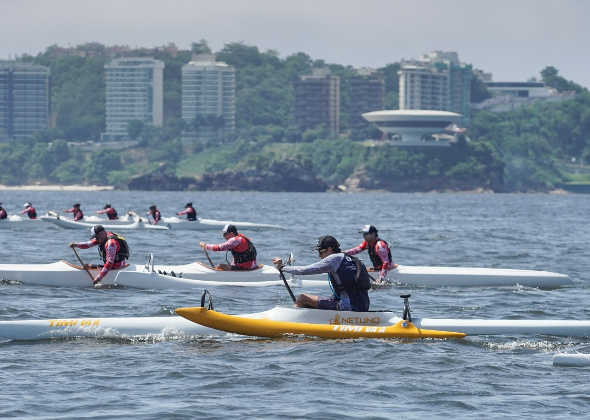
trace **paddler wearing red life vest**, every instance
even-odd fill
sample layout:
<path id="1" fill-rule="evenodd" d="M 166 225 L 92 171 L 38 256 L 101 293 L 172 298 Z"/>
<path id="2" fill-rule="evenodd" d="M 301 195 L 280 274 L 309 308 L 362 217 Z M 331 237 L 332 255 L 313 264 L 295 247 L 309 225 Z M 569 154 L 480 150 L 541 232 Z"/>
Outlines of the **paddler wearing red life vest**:
<path id="1" fill-rule="evenodd" d="M 177 216 L 187 215 L 187 220 L 190 221 L 196 221 L 197 219 L 197 213 L 193 206 L 193 202 L 190 202 L 185 205 L 185 210 L 181 212 L 177 213 Z"/>
<path id="2" fill-rule="evenodd" d="M 112 208 L 111 204 L 106 204 L 103 210 L 95 211 L 96 214 L 106 214 L 109 220 L 114 220 L 118 219 L 118 214 L 114 208 Z"/>
<path id="3" fill-rule="evenodd" d="M 99 246 L 99 254 L 104 263 L 102 269 L 96 277 L 93 282 L 95 284 L 99 283 L 108 273 L 112 269 L 118 269 L 124 267 L 129 256 L 129 248 L 125 239 L 118 234 L 106 231 L 102 225 L 95 225 L 91 230 L 91 241 L 79 243 L 73 242 L 69 244 L 70 248 L 88 249 L 95 246 Z M 99 266 L 95 268 L 101 268 Z"/>
<path id="4" fill-rule="evenodd" d="M 0 220 L 8 218 L 7 217 L 7 213 L 3 208 L 2 203 L 0 203 Z"/>
<path id="5" fill-rule="evenodd" d="M 373 269 L 381 271 L 376 282 L 382 282 L 387 276 L 388 270 L 397 266 L 393 263 L 390 249 L 386 241 L 383 240 L 378 237 L 378 230 L 372 225 L 365 225 L 359 233 L 362 233 L 364 241 L 358 246 L 345 251 L 343 252 L 349 255 L 355 255 L 367 249 L 373 266 Z"/>
<path id="6" fill-rule="evenodd" d="M 232 270 L 249 270 L 257 268 L 257 260 L 256 262 L 257 252 L 250 239 L 238 232 L 236 226 L 227 223 L 222 230 L 222 234 L 226 242 L 217 245 L 211 244 L 207 244 L 201 240 L 199 246 L 209 251 L 225 251 L 230 250 L 233 256 L 232 264 L 218 264 L 216 268 L 227 271 Z"/>
<path id="7" fill-rule="evenodd" d="M 24 204 L 25 210 L 24 210 L 18 213 L 20 214 L 27 213 L 28 217 L 31 219 L 35 219 L 37 218 L 37 214 L 36 211 L 30 202 L 28 202 Z"/>
<path id="8" fill-rule="evenodd" d="M 62 209 L 62 212 L 67 213 L 73 213 L 74 217 L 73 221 L 75 221 L 82 220 L 84 216 L 80 208 L 81 207 L 80 203 L 75 203 L 72 209 L 66 210 L 68 209 Z"/>
<path id="9" fill-rule="evenodd" d="M 153 223 L 151 220 L 150 222 L 150 224 L 156 225 L 161 218 L 161 214 L 159 210 L 157 209 L 156 205 L 152 205 L 151 207 L 150 205 L 150 211 L 146 213 L 146 216 L 148 216 L 148 221 L 149 219 L 150 214 L 153 218 Z"/>

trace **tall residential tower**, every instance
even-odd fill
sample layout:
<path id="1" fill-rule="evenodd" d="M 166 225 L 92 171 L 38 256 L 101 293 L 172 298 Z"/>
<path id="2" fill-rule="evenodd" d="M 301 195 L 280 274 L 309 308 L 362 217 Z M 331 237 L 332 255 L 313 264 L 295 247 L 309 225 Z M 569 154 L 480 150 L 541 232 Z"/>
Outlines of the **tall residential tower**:
<path id="1" fill-rule="evenodd" d="M 408 61 L 402 60 L 401 69 L 398 73 L 400 77 L 399 110 L 433 110 L 454 112 L 462 115 L 461 124 L 468 125 L 470 121 L 470 90 L 473 73 L 472 65 L 459 62 L 457 52 L 446 52 L 436 51 L 424 55 L 417 59 Z"/>
<path id="2" fill-rule="evenodd" d="M 0 61 L 0 142 L 12 139 L 22 139 L 27 137 L 39 130 L 46 130 L 49 126 L 50 103 L 49 86 L 50 69 L 44 66 L 34 65 L 30 63 L 7 61 Z"/>
<path id="3" fill-rule="evenodd" d="M 118 141 L 128 137 L 127 127 L 130 121 L 138 120 L 148 125 L 159 127 L 163 127 L 163 76 L 164 62 L 156 59 L 145 57 L 114 58 L 106 67 L 106 132 L 101 135 L 101 141 Z"/>
<path id="4" fill-rule="evenodd" d="M 182 104 L 181 113 L 182 119 L 186 121 L 187 127 L 183 135 L 183 139 L 188 141 L 201 140 L 218 137 L 225 132 L 234 130 L 236 117 L 235 106 L 235 69 L 223 62 L 218 62 L 215 55 L 207 54 L 193 55 L 192 61 L 182 67 Z"/>
<path id="5" fill-rule="evenodd" d="M 340 78 L 337 76 L 332 76 L 328 68 L 321 69 L 313 69 L 313 75 L 302 75 L 293 81 L 295 99 L 294 114 L 295 125 L 301 130 L 314 129 L 324 125 L 330 136 L 339 135 L 340 117 Z"/>

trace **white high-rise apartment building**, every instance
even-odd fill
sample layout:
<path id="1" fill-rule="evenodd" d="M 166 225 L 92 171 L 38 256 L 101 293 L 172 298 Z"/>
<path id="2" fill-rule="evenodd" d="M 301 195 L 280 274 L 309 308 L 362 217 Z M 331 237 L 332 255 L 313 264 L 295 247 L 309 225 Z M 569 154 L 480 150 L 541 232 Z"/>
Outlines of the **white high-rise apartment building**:
<path id="1" fill-rule="evenodd" d="M 163 127 L 163 77 L 164 61 L 146 57 L 128 57 L 114 59 L 105 66 L 106 70 L 106 132 L 101 135 L 101 141 L 115 141 L 124 139 L 128 137 L 127 127 L 130 121 L 138 120 L 148 125 Z"/>
<path id="2" fill-rule="evenodd" d="M 235 130 L 235 69 L 223 62 L 218 62 L 215 55 L 207 54 L 194 55 L 191 62 L 182 67 L 182 99 L 181 116 L 187 123 L 187 128 L 182 138 L 186 140 L 201 140 L 218 137 L 224 132 Z"/>
<path id="3" fill-rule="evenodd" d="M 399 110 L 427 110 L 448 111 L 462 114 L 461 124 L 469 125 L 470 115 L 470 101 L 471 81 L 473 77 L 473 70 L 472 65 L 459 62 L 457 52 L 446 52 L 436 51 L 421 56 L 417 59 L 408 61 L 402 60 L 399 76 L 400 87 L 399 92 Z"/>

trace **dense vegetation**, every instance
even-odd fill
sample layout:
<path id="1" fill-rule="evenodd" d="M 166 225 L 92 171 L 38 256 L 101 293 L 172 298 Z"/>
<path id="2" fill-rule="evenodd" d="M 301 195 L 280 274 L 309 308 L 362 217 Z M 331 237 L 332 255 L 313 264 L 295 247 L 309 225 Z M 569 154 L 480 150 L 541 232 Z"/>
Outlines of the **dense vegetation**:
<path id="1" fill-rule="evenodd" d="M 131 122 L 128 129 L 131 138 L 142 138 L 141 146 L 121 152 L 103 148 L 91 153 L 68 147 L 66 141 L 98 140 L 105 127 L 105 64 L 111 59 L 101 56 L 49 58 L 54 45 L 36 57 L 24 56 L 20 59 L 51 67 L 52 76 L 51 99 L 53 129 L 38 133 L 24 141 L 0 144 L 0 184 L 16 184 L 36 181 L 58 183 L 123 183 L 134 174 L 160 169 L 181 176 L 190 176 L 233 168 L 267 168 L 273 159 L 297 156 L 311 163 L 316 174 L 330 184 L 339 184 L 352 175 L 361 172 L 371 177 L 402 181 L 438 179 L 457 180 L 478 180 L 497 191 L 549 190 L 566 181 L 588 181 L 590 175 L 577 173 L 571 162 L 590 162 L 590 95 L 587 90 L 561 77 L 553 66 L 542 69 L 541 75 L 546 84 L 560 91 L 576 91 L 575 99 L 554 103 L 543 103 L 508 113 L 475 112 L 468 132 L 453 147 L 409 149 L 386 147 L 370 147 L 353 140 L 380 136 L 377 129 L 362 134 L 344 130 L 344 138 L 329 139 L 322 127 L 302 132 L 291 123 L 293 96 L 290 80 L 300 74 L 310 73 L 314 67 L 328 66 L 334 75 L 342 76 L 342 91 L 346 92 L 345 77 L 353 74 L 353 68 L 313 59 L 303 52 L 280 58 L 277 51 L 260 52 L 257 47 L 239 43 L 229 43 L 217 52 L 218 59 L 235 67 L 237 71 L 236 112 L 238 129 L 213 142 L 191 145 L 181 144 L 180 135 L 186 123 L 180 119 L 181 69 L 190 59 L 192 53 L 211 53 L 207 42 L 202 40 L 192 45 L 192 52 L 180 52 L 175 58 L 164 52 L 137 51 L 137 55 L 149 55 L 164 61 L 164 108 L 166 124 L 163 128 L 147 127 L 138 122 Z M 386 109 L 397 109 L 399 63 L 392 63 L 378 70 L 384 75 L 386 86 Z M 484 85 L 475 78 L 472 87 L 472 101 L 477 102 L 490 97 Z M 77 46 L 79 50 L 101 53 L 105 47 L 96 43 Z M 341 122 L 345 128 L 347 96 L 342 93 Z"/>

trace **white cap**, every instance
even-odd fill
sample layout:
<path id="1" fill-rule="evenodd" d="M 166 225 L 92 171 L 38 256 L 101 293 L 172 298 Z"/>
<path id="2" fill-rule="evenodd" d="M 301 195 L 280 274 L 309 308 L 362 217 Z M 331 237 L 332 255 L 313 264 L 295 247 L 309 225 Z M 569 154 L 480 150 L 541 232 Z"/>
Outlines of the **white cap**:
<path id="1" fill-rule="evenodd" d="M 226 224 L 223 229 L 222 232 L 224 234 L 230 232 L 238 233 L 237 232 L 237 228 L 232 224 Z"/>
<path id="2" fill-rule="evenodd" d="M 29 202 L 26 203 L 22 206 L 27 207 L 32 207 L 32 204 Z"/>
<path id="3" fill-rule="evenodd" d="M 375 233 L 376 234 L 378 232 L 376 228 L 372 225 L 365 225 L 361 231 L 358 232 L 360 233 L 367 234 L 371 233 Z"/>

